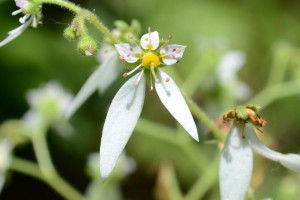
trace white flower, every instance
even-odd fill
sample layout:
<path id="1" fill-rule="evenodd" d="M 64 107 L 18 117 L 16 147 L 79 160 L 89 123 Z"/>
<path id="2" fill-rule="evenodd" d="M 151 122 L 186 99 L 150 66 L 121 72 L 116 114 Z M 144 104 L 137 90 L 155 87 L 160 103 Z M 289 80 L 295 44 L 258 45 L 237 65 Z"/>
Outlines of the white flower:
<path id="1" fill-rule="evenodd" d="M 234 92 L 234 96 L 239 99 L 241 100 L 245 100 L 246 99 L 250 96 L 251 92 L 250 88 L 244 82 L 240 81 L 238 77 L 237 76 L 237 72 L 242 68 L 245 63 L 246 58 L 245 54 L 241 51 L 230 51 L 226 53 L 221 57 L 221 58 L 216 72 L 219 80 L 223 87 L 227 87 L 229 90 Z"/>
<path id="2" fill-rule="evenodd" d="M 300 173 L 300 154 L 282 154 L 274 151 L 263 145 L 257 137 L 252 124 L 234 123 L 232 126 L 224 148 L 222 153 L 219 174 L 220 178 L 220 182 L 221 200 L 240 200 L 245 199 L 252 173 L 253 163 L 253 151 L 262 155 L 271 160 L 276 161 L 280 163 L 287 168 L 296 172 Z"/>
<path id="3" fill-rule="evenodd" d="M 24 16 L 19 18 L 19 20 L 21 24 L 22 25 L 8 32 L 8 36 L 3 40 L 0 43 L 0 47 L 4 46 L 5 45 L 13 40 L 21 34 L 29 27 L 31 27 L 36 28 L 38 24 L 38 18 L 36 14 L 25 14 Z M 12 15 L 16 15 L 22 13 L 22 10 L 28 6 L 29 5 L 29 1 L 27 0 L 15 0 L 16 5 L 20 8 L 12 13 Z"/>
<path id="4" fill-rule="evenodd" d="M 58 83 L 53 81 L 48 83 L 42 87 L 35 89 L 29 90 L 27 94 L 27 100 L 30 106 L 32 111 L 38 114 L 29 114 L 29 121 L 36 123 L 41 123 L 40 120 L 52 123 L 53 122 L 61 120 L 67 108 L 73 97 L 70 93 L 66 92 L 62 86 Z M 36 119 L 38 115 L 43 119 Z"/>
<path id="5" fill-rule="evenodd" d="M 121 64 L 119 61 L 117 52 L 113 48 L 113 50 L 108 46 L 104 46 L 100 51 L 99 55 L 99 59 L 102 63 L 98 67 L 89 77 L 73 100 L 68 107 L 65 114 L 65 119 L 69 119 L 87 99 L 94 92 L 98 89 L 99 93 L 104 93 L 109 86 L 117 79 L 120 74 L 122 69 Z"/>
<path id="6" fill-rule="evenodd" d="M 174 81 L 165 73 L 157 68 L 162 65 L 171 65 L 176 63 L 181 58 L 186 47 L 181 45 L 160 45 L 159 35 L 157 31 L 153 32 L 143 35 L 140 41 L 141 48 L 136 44 L 130 44 L 124 43 L 115 45 L 117 50 L 120 54 L 120 58 L 129 63 L 138 63 L 136 67 L 131 71 L 123 75 L 125 77 L 140 69 L 140 72 L 129 79 L 121 88 L 117 93 L 112 102 L 108 111 L 104 125 L 102 135 L 100 151 L 100 168 L 102 179 L 106 179 L 113 169 L 128 140 L 131 135 L 141 113 L 144 101 L 147 79 L 150 84 L 150 92 L 155 88 L 158 95 L 163 104 L 173 116 L 194 139 L 198 141 L 198 133 L 195 123 L 187 105 L 180 91 Z"/>

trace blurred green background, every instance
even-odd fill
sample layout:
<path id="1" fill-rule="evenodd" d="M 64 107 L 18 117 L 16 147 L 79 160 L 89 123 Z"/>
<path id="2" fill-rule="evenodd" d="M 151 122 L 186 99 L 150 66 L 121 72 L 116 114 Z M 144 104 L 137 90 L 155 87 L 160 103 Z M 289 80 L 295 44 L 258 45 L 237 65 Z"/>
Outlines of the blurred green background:
<path id="1" fill-rule="evenodd" d="M 167 38 L 170 33 L 173 37 L 171 43 L 188 45 L 182 61 L 169 70 L 176 81 L 207 113 L 210 118 L 215 119 L 234 106 L 247 102 L 270 83 L 270 85 L 300 79 L 300 11 L 300 1 L 296 0 L 188 0 L 184 1 L 180 0 L 91 0 L 74 2 L 94 11 L 110 29 L 114 28 L 113 21 L 120 19 L 130 23 L 133 18 L 139 20 L 142 25 L 142 33 L 146 32 L 149 26 L 154 30 L 159 31 L 161 37 Z M 181 189 L 185 194 L 206 171 L 208 167 L 216 166 L 216 170 L 204 182 L 207 187 L 203 192 L 202 199 L 218 199 L 217 171 L 219 146 L 210 142 L 213 138 L 205 126 L 199 122 L 200 143 L 198 144 L 190 140 L 185 133 L 161 104 L 155 93 L 147 94 L 142 117 L 126 148 L 128 154 L 136 160 L 138 168 L 135 172 L 120 183 L 123 199 L 166 199 L 161 191 L 163 186 L 157 179 L 162 163 L 169 162 L 174 167 Z M 56 6 L 46 5 L 43 8 L 43 24 L 36 29 L 28 29 L 17 39 L 0 49 L 0 121 L 22 117 L 28 108 L 25 98 L 26 91 L 50 80 L 57 80 L 75 95 L 98 63 L 94 57 L 84 57 L 76 52 L 76 44 L 65 40 L 62 36 L 63 31 L 72 20 L 73 14 Z M 76 131 L 71 138 L 65 138 L 51 131 L 48 138 L 51 154 L 60 174 L 81 191 L 85 191 L 89 179 L 85 171 L 87 155 L 98 151 L 102 128 L 108 107 L 117 90 L 126 80 L 121 76 L 102 97 L 95 93 L 78 111 L 70 121 Z M 265 107 L 260 114 L 269 123 L 264 129 L 262 140 L 271 147 L 283 153 L 300 151 L 300 128 L 299 124 L 300 110 L 300 96 L 295 91 L 296 95 L 274 100 Z M 299 181 L 294 173 L 289 172 L 278 164 L 257 156 L 252 183 L 254 194 L 257 199 L 269 197 L 276 199 L 299 199 Z M 226 99 L 227 94 L 218 82 L 215 72 L 222 53 L 229 50 L 242 50 L 246 56 L 246 63 L 236 76 L 248 85 L 252 92 L 250 97 L 241 101 Z M 16 173 L 11 173 L 0 199 L 63 199 L 59 195 L 41 181 Z M 0 38 L 5 38 L 8 31 L 18 26 L 18 18 L 10 15 L 16 8 L 13 1 L 0 1 Z M 35 161 L 31 145 L 17 148 L 16 155 Z M 277 71 L 281 78 L 272 82 L 269 75 Z M 101 45 L 102 36 L 91 28 L 92 33 Z M 152 132 L 166 136 L 165 140 L 151 136 Z M 184 141 L 172 143 L 172 138 Z M 299 92 L 300 86 L 293 89 Z"/>

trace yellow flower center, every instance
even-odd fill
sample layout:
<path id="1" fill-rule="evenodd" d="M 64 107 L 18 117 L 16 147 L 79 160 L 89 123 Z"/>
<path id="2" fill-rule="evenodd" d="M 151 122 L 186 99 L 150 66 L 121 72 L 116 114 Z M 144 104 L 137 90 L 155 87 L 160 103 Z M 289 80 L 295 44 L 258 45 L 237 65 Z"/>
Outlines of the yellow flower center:
<path id="1" fill-rule="evenodd" d="M 152 67 L 150 66 L 156 67 L 160 65 L 160 61 L 158 56 L 155 54 L 151 52 L 148 52 L 143 56 L 142 61 L 142 66 L 147 67 Z"/>

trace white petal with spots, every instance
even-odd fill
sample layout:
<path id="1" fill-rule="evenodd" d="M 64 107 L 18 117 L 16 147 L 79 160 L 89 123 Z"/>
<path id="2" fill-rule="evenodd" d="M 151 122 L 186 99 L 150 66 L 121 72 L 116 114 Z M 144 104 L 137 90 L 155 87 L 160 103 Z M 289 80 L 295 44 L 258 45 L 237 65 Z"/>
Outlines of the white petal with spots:
<path id="1" fill-rule="evenodd" d="M 158 95 L 160 99 L 164 105 L 167 109 L 173 116 L 183 127 L 197 142 L 198 140 L 198 134 L 196 125 L 188 107 L 179 89 L 175 83 L 173 79 L 170 78 L 167 74 L 163 72 L 158 70 L 158 75 L 159 81 L 155 83 L 155 88 Z"/>
<path id="2" fill-rule="evenodd" d="M 143 35 L 141 38 L 140 42 L 143 49 L 150 50 L 156 50 L 158 48 L 160 40 L 159 42 L 159 33 L 156 31 L 152 32 L 151 32 Z"/>
<path id="3" fill-rule="evenodd" d="M 179 45 L 173 44 L 175 45 L 169 45 L 163 46 L 160 50 L 160 55 L 162 58 L 163 62 L 167 65 L 172 65 L 179 61 L 182 57 L 186 47 L 187 46 Z"/>
<path id="4" fill-rule="evenodd" d="M 126 62 L 131 63 L 135 63 L 141 56 L 142 52 L 140 48 L 136 45 L 132 45 L 127 43 L 122 43 L 120 44 L 115 44 L 115 46 L 120 56 L 120 58 L 125 60 Z"/>

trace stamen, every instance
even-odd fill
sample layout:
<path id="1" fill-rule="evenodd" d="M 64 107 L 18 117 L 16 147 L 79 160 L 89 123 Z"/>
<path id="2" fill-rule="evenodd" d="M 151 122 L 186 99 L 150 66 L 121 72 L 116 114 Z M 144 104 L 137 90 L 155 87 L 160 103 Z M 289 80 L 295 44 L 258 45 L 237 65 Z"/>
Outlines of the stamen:
<path id="1" fill-rule="evenodd" d="M 139 65 L 132 70 L 123 74 L 123 76 L 124 78 L 130 75 L 135 72 L 135 71 L 141 67 L 141 64 Z"/>
<path id="2" fill-rule="evenodd" d="M 170 77 L 166 77 L 165 82 L 169 82 L 170 81 Z"/>
<path id="3" fill-rule="evenodd" d="M 19 22 L 23 24 L 25 23 L 25 22 L 30 16 L 31 15 L 27 14 L 24 16 L 19 18 Z"/>
<path id="4" fill-rule="evenodd" d="M 128 34 L 128 39 L 132 39 L 131 40 L 133 39 L 133 35 L 132 34 Z"/>
<path id="5" fill-rule="evenodd" d="M 153 82 L 152 81 L 152 77 L 150 73 L 150 90 L 148 91 L 153 92 L 154 91 Z"/>
<path id="6" fill-rule="evenodd" d="M 153 64 L 151 64 L 150 69 L 155 81 L 158 81 L 157 77 L 155 73 L 155 68 Z"/>
<path id="7" fill-rule="evenodd" d="M 171 40 L 172 39 L 172 35 L 168 35 L 168 40 Z"/>
<path id="8" fill-rule="evenodd" d="M 36 28 L 38 26 L 38 22 L 36 17 L 34 16 L 32 20 L 31 27 Z"/>
<path id="9" fill-rule="evenodd" d="M 12 14 L 14 16 L 20 13 L 22 13 L 22 9 L 18 9 L 20 10 L 13 11 Z"/>
<path id="10" fill-rule="evenodd" d="M 142 70 L 138 76 L 137 80 L 135 81 L 134 85 L 137 86 L 144 72 L 144 70 Z"/>

